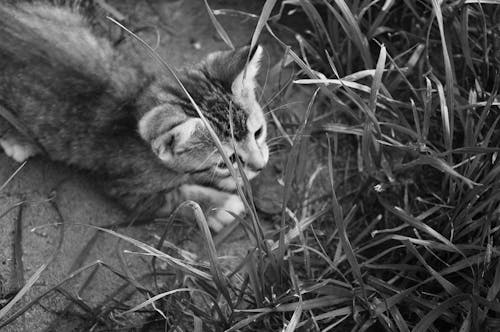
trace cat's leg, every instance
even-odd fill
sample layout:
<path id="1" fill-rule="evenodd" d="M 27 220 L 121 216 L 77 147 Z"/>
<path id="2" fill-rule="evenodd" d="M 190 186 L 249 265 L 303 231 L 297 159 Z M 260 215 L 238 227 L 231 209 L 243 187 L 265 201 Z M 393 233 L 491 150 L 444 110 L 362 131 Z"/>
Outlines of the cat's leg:
<path id="1" fill-rule="evenodd" d="M 39 149 L 31 143 L 26 140 L 18 135 L 13 134 L 9 131 L 0 137 L 0 145 L 3 149 L 6 155 L 18 162 L 23 162 L 27 159 L 39 153 Z"/>
<path id="2" fill-rule="evenodd" d="M 193 200 L 201 203 L 204 207 L 213 208 L 217 210 L 208 216 L 207 221 L 210 228 L 216 232 L 220 231 L 225 226 L 233 222 L 236 218 L 232 214 L 237 215 L 241 214 L 245 211 L 245 207 L 239 196 L 237 195 L 221 191 L 213 188 L 196 185 L 186 185 L 188 184 L 180 186 L 180 193 L 185 200 Z"/>

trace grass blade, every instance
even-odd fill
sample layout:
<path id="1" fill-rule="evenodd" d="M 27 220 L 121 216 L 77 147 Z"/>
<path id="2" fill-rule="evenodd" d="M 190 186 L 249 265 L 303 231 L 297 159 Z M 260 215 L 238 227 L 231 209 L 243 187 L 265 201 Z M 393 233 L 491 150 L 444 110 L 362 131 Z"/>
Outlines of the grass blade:
<path id="1" fill-rule="evenodd" d="M 197 203 L 192 201 L 189 201 L 184 204 L 192 209 L 196 220 L 200 228 L 205 239 L 205 243 L 208 248 L 208 256 L 210 263 L 210 267 L 214 281 L 220 291 L 226 299 L 229 304 L 233 303 L 228 291 L 229 288 L 227 284 L 226 278 L 222 272 L 214 242 L 206 219 L 200 207 Z"/>
<path id="2" fill-rule="evenodd" d="M 384 70 L 386 59 L 387 53 L 386 49 L 383 44 L 381 47 L 379 56 L 376 67 L 371 88 L 371 92 L 369 106 L 373 114 L 375 114 L 377 97 L 382 83 L 382 77 Z"/>
<path id="3" fill-rule="evenodd" d="M 330 184 L 332 199 L 332 207 L 335 220 L 342 247 L 352 269 L 353 273 L 361 288 L 362 294 L 365 300 L 367 299 L 366 294 L 365 288 L 361 273 L 360 267 L 355 256 L 354 252 L 347 235 L 344 222 L 343 212 L 336 195 L 335 190 L 333 170 L 333 162 L 331 152 L 331 147 L 328 150 L 328 164 Z"/>
<path id="4" fill-rule="evenodd" d="M 204 0 L 205 5 L 211 21 L 217 32 L 221 38 L 230 48 L 234 50 L 235 48 L 229 36 L 225 30 L 219 22 L 215 16 L 215 15 L 208 3 L 208 0 Z"/>
<path id="5" fill-rule="evenodd" d="M 0 192 L 4 190 L 7 186 L 16 176 L 24 167 L 27 163 L 28 161 L 26 160 L 15 170 L 13 174 L 11 174 L 7 180 L 0 186 Z"/>
<path id="6" fill-rule="evenodd" d="M 269 19 L 271 12 L 275 5 L 276 1 L 277 0 L 266 0 L 266 1 L 264 5 L 255 29 L 251 40 L 250 49 L 253 50 L 257 44 L 257 42 L 262 31 L 262 30 L 267 23 L 268 18 Z"/>
<path id="7" fill-rule="evenodd" d="M 481 185 L 477 183 L 455 171 L 455 169 L 442 159 L 436 157 L 430 156 L 421 156 L 417 159 L 407 163 L 400 166 L 402 170 L 403 168 L 413 167 L 417 165 L 428 165 L 433 167 L 443 172 L 461 180 L 471 189 L 475 186 Z"/>
<path id="8" fill-rule="evenodd" d="M 412 330 L 412 332 L 424 332 L 428 331 L 436 319 L 447 312 L 448 309 L 456 305 L 462 301 L 471 300 L 470 296 L 467 294 L 461 294 L 453 297 L 445 301 L 439 305 L 423 317 L 419 322 Z"/>
<path id="9" fill-rule="evenodd" d="M 452 67 L 452 59 L 449 54 L 448 47 L 448 42 L 446 36 L 443 19 L 443 15 L 441 9 L 441 4 L 444 3 L 437 0 L 431 0 L 434 11 L 438 24 L 440 34 L 442 49 L 444 65 L 445 69 L 446 85 L 446 104 L 447 108 L 453 112 L 454 108 L 454 81 L 455 83 L 454 75 Z M 454 116 L 446 114 L 448 115 L 449 128 L 449 132 L 447 133 L 451 150 L 451 142 L 453 142 L 454 126 Z M 439 90 L 439 84 L 438 86 L 438 92 Z M 443 111 L 443 105 L 442 108 Z"/>
<path id="10" fill-rule="evenodd" d="M 373 63 L 369 49 L 367 40 L 365 36 L 361 31 L 357 21 L 350 9 L 344 0 L 334 0 L 335 4 L 339 7 L 340 11 L 345 18 L 345 22 L 342 26 L 348 38 L 351 38 L 358 49 L 363 60 L 366 68 L 373 68 Z M 328 9 L 332 12 L 337 19 L 342 19 L 338 22 L 342 22 L 343 20 L 337 11 L 327 0 L 323 0 L 323 2 Z"/>
<path id="11" fill-rule="evenodd" d="M 29 291 L 38 280 L 43 272 L 47 267 L 49 263 L 45 263 L 40 266 L 33 274 L 28 280 L 21 290 L 19 290 L 13 299 L 8 302 L 4 307 L 0 309 L 0 327 L 3 326 L 3 321 L 7 314 L 20 299 Z"/>
<path id="12" fill-rule="evenodd" d="M 454 285 L 440 274 L 428 264 L 422 256 L 416 249 L 413 244 L 407 241 L 405 244 L 409 251 L 413 253 L 417 258 L 420 262 L 439 283 L 448 294 L 453 295 L 459 294 L 460 290 Z"/>
<path id="13" fill-rule="evenodd" d="M 388 203 L 382 199 L 380 199 L 381 204 L 385 207 L 385 209 L 398 217 L 412 226 L 421 231 L 424 232 L 433 238 L 441 242 L 449 247 L 453 250 L 459 253 L 460 251 L 456 246 L 443 236 L 435 230 L 421 221 L 412 216 L 402 209 L 396 206 L 392 206 Z"/>

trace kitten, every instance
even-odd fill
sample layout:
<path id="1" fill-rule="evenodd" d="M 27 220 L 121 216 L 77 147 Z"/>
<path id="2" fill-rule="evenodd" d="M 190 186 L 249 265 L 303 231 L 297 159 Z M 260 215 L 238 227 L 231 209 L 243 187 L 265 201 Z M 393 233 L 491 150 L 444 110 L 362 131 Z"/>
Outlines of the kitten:
<path id="1" fill-rule="evenodd" d="M 70 6 L 56 6 L 35 2 L 14 5 L 0 4 L 0 106 L 12 113 L 33 140 L 17 132 L 10 122 L 0 116 L 0 144 L 8 155 L 20 163 L 43 150 L 49 158 L 88 171 L 101 182 L 106 193 L 115 198 L 128 209 L 157 214 L 169 212 L 180 199 L 207 201 L 212 205 L 238 214 L 244 212 L 244 206 L 235 192 L 236 182 L 243 183 L 241 178 L 233 179 L 209 134 L 190 101 L 175 82 L 162 73 L 154 75 L 146 74 L 139 63 L 114 49 L 109 41 L 93 33 L 86 18 L 75 8 Z M 221 51 L 210 54 L 201 62 L 180 72 L 181 80 L 222 142 L 224 149 L 236 169 L 238 157 L 242 164 L 247 179 L 253 179 L 267 163 L 269 154 L 266 142 L 266 124 L 263 112 L 255 96 L 256 79 L 263 50 L 260 46 L 251 51 L 248 46 L 231 51 Z M 209 224 L 216 232 L 235 218 L 228 213 L 221 210 L 209 218 Z M 232 111 L 233 133 L 230 129 L 230 106 Z"/>

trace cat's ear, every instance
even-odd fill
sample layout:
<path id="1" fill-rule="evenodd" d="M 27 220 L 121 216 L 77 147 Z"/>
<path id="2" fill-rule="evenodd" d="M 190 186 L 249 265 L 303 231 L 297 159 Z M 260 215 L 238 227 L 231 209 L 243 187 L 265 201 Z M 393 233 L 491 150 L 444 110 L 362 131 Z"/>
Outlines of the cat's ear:
<path id="1" fill-rule="evenodd" d="M 230 51 L 221 51 L 210 54 L 207 59 L 208 69 L 211 76 L 221 81 L 234 92 L 243 88 L 253 89 L 255 86 L 255 80 L 260 68 L 260 62 L 262 58 L 263 52 L 262 46 L 258 45 L 251 49 L 249 45 Z"/>
<path id="2" fill-rule="evenodd" d="M 170 163 L 174 161 L 176 154 L 183 150 L 186 145 L 191 139 L 201 121 L 200 119 L 187 117 L 183 112 L 175 107 L 168 107 L 161 105 L 149 111 L 140 119 L 138 128 L 140 136 L 151 145 L 153 151 L 164 163 Z"/>
<path id="3" fill-rule="evenodd" d="M 151 146 L 154 152 L 158 157 L 158 158 L 164 162 L 169 163 L 174 160 L 175 152 L 175 146 L 177 143 L 177 135 L 173 131 L 169 131 L 153 140 Z"/>
<path id="4" fill-rule="evenodd" d="M 177 125 L 163 133 L 151 141 L 151 145 L 153 150 L 159 159 L 168 164 L 174 163 L 177 155 L 183 152 L 196 131 L 197 128 L 200 124 L 201 120 L 197 118 L 188 118 L 187 120 Z"/>

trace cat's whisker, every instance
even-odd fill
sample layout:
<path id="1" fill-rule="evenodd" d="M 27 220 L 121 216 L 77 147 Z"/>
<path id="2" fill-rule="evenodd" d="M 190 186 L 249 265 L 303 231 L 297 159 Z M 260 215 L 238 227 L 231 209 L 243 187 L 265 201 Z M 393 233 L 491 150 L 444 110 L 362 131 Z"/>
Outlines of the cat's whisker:
<path id="1" fill-rule="evenodd" d="M 281 136 L 278 136 L 268 139 L 266 142 L 267 145 L 270 145 L 278 143 L 283 139 L 286 137 L 283 135 L 279 135 Z"/>
<path id="2" fill-rule="evenodd" d="M 269 145 L 268 146 L 269 149 L 274 149 L 278 147 L 289 147 L 291 146 L 287 144 L 283 144 L 278 143 Z"/>
<path id="3" fill-rule="evenodd" d="M 280 149 L 278 150 L 282 150 L 287 146 L 280 144 L 277 144 L 269 146 L 269 150 L 275 150 Z"/>
<path id="4" fill-rule="evenodd" d="M 266 108 L 276 99 L 287 89 L 289 85 L 293 83 L 293 75 L 285 84 L 269 98 L 263 106 L 263 108 Z"/>
<path id="5" fill-rule="evenodd" d="M 211 173 L 209 177 L 210 181 L 209 179 L 209 183 L 213 183 L 216 176 L 216 172 L 214 168 L 212 168 L 210 172 Z"/>
<path id="6" fill-rule="evenodd" d="M 290 144 L 287 139 L 283 136 L 272 140 L 270 140 L 267 142 L 265 143 L 269 146 L 276 145 L 290 145 Z"/>
<path id="7" fill-rule="evenodd" d="M 208 155 L 203 162 L 201 162 L 199 166 L 195 169 L 195 172 L 198 171 L 204 167 L 205 165 L 214 154 L 217 153 L 217 149 L 214 150 L 210 153 Z"/>
<path id="8" fill-rule="evenodd" d="M 266 73 L 264 83 L 262 87 L 260 95 L 258 100 L 259 104 L 261 103 L 264 96 L 264 92 L 266 91 L 266 87 L 268 82 L 271 64 L 271 61 L 269 51 L 268 53 L 266 49 L 267 62 Z"/>
<path id="9" fill-rule="evenodd" d="M 282 151 L 280 150 L 273 150 L 275 151 L 270 151 L 269 154 L 269 156 L 271 156 L 275 155 L 280 152 Z"/>
<path id="10" fill-rule="evenodd" d="M 277 111 L 281 110 L 286 109 L 291 106 L 297 104 L 301 104 L 304 102 L 297 101 L 296 102 L 292 102 L 280 105 L 274 108 L 268 108 L 268 110 L 264 113 L 265 115 L 276 112 Z"/>

